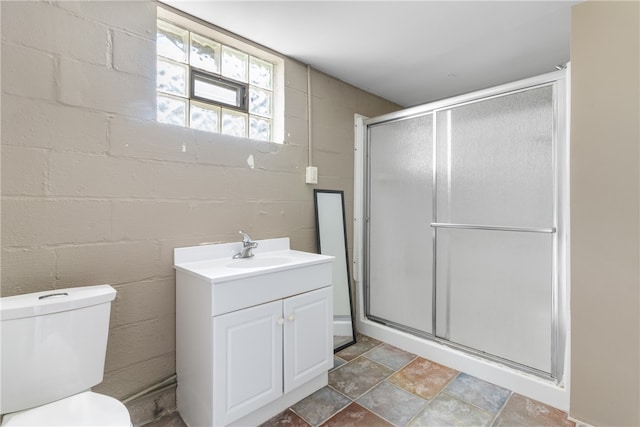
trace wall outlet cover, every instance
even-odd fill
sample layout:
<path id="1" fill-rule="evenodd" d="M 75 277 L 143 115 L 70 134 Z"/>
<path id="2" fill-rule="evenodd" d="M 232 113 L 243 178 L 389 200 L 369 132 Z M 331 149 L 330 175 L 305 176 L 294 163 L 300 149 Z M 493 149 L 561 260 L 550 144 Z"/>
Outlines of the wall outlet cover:
<path id="1" fill-rule="evenodd" d="M 306 169 L 306 183 L 309 184 L 317 184 L 318 182 L 318 172 L 317 167 L 309 166 Z"/>

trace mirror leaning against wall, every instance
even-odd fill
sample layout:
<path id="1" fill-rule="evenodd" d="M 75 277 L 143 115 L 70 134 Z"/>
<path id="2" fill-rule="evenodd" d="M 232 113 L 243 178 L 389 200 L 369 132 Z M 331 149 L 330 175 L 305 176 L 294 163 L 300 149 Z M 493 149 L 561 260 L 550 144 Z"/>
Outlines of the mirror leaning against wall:
<path id="1" fill-rule="evenodd" d="M 351 295 L 351 283 L 350 279 L 344 204 L 344 192 L 337 190 L 324 190 L 314 189 L 314 195 L 316 219 L 317 241 L 317 247 L 318 253 L 335 257 L 333 268 L 333 294 L 334 316 L 333 320 L 334 336 L 334 352 L 339 351 L 355 343 L 355 329 L 353 321 L 353 307 Z"/>

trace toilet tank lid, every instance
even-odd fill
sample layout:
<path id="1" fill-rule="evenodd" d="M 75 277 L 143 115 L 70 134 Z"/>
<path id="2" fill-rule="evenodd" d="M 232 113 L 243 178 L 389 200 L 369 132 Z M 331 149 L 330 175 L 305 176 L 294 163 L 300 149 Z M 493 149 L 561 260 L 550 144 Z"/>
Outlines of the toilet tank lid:
<path id="1" fill-rule="evenodd" d="M 0 298 L 0 321 L 9 320 L 55 313 L 109 302 L 115 299 L 116 290 L 109 285 L 93 285 L 89 286 L 54 290 L 33 293 Z"/>

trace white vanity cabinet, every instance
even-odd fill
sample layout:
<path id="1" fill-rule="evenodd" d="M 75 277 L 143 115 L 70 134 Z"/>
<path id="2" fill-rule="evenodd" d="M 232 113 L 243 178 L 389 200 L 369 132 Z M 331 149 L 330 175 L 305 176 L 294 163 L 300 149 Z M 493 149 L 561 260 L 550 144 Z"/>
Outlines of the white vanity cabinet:
<path id="1" fill-rule="evenodd" d="M 240 310 L 213 318 L 213 347 L 221 350 L 215 353 L 213 363 L 214 395 L 220 398 L 219 410 L 214 412 L 214 425 L 225 425 L 246 415 L 330 369 L 333 364 L 332 352 L 327 352 L 325 344 L 331 337 L 327 337 L 327 324 L 332 322 L 331 287 L 327 287 L 284 299 Z"/>
<path id="2" fill-rule="evenodd" d="M 223 260 L 194 259 L 178 251 L 184 249 L 193 251 L 200 248 L 179 248 L 175 250 L 176 284 L 176 335 L 177 405 L 182 417 L 189 426 L 257 425 L 327 384 L 327 372 L 333 365 L 333 318 L 331 274 L 332 257 L 288 250 L 288 239 L 272 239 L 286 241 L 286 250 L 256 252 L 255 259 L 240 265 L 225 253 Z M 273 241 L 259 242 L 269 250 Z M 251 268 L 253 264 L 266 267 Z"/>

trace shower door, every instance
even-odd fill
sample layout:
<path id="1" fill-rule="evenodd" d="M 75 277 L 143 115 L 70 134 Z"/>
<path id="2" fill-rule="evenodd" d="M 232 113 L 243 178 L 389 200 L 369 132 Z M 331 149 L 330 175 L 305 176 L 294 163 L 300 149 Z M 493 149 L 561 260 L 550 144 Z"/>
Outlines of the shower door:
<path id="1" fill-rule="evenodd" d="M 393 115 L 367 124 L 364 248 L 365 315 L 370 319 L 529 371 L 542 376 L 559 378 L 554 351 L 558 343 L 558 299 L 556 261 L 558 257 L 557 218 L 557 84 L 549 82 L 456 103 L 438 102 L 435 108 Z"/>
<path id="2" fill-rule="evenodd" d="M 368 309 L 366 314 L 372 319 L 420 333 L 432 333 L 433 324 L 432 297 L 433 256 L 432 231 L 429 226 L 432 221 L 433 191 L 433 114 L 429 114 L 369 128 L 368 161 L 368 199 L 366 245 L 367 266 L 366 273 Z"/>
<path id="3" fill-rule="evenodd" d="M 553 270 L 555 233 L 554 150 L 553 87 L 549 85 L 442 110 L 436 112 L 437 140 L 437 200 L 436 219 L 432 225 L 436 230 L 436 275 L 437 337 L 546 373 L 551 373 Z"/>

